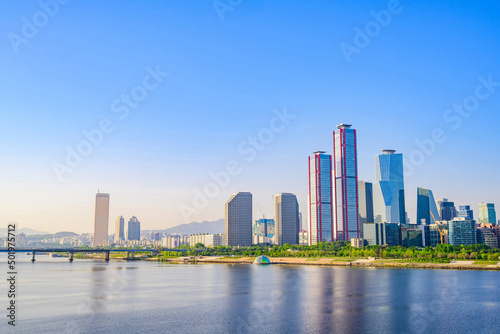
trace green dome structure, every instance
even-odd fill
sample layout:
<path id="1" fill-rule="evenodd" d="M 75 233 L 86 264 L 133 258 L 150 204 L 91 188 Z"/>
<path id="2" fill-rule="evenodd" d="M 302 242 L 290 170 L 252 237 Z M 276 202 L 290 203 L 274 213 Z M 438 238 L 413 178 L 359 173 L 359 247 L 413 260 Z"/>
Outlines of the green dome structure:
<path id="1" fill-rule="evenodd" d="M 257 257 L 253 263 L 253 264 L 266 265 L 271 264 L 271 263 L 270 259 L 266 256 L 262 255 L 264 256 L 261 256 Z"/>

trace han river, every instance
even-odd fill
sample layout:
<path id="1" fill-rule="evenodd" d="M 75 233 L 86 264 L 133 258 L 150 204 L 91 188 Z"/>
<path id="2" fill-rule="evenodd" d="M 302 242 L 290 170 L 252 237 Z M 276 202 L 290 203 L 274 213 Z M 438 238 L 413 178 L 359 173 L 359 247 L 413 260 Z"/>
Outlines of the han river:
<path id="1" fill-rule="evenodd" d="M 8 306 L 6 279 L 2 279 L 2 319 L 0 333 L 275 333 L 500 333 L 500 273 L 488 271 L 352 268 L 279 265 L 262 266 L 239 264 L 174 264 L 140 261 L 75 260 L 72 264 L 65 258 L 54 258 L 38 255 L 35 263 L 29 262 L 29 256 L 18 255 L 16 308 L 17 316 L 15 329 L 7 325 L 6 310 Z M 6 257 L 2 256 L 0 264 L 7 271 Z"/>

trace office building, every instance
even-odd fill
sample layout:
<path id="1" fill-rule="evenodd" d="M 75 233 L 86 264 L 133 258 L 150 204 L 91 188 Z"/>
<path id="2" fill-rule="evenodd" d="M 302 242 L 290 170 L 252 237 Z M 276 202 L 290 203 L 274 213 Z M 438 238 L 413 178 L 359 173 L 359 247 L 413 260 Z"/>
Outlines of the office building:
<path id="1" fill-rule="evenodd" d="M 471 210 L 470 205 L 461 205 L 463 206 L 459 206 L 459 209 L 457 214 L 458 218 L 462 218 L 468 220 L 474 220 L 473 210 Z"/>
<path id="2" fill-rule="evenodd" d="M 275 234 L 275 241 L 277 245 L 291 244 L 298 245 L 299 243 L 299 233 L 300 229 L 299 216 L 299 208 L 297 199 L 295 195 L 290 193 L 283 193 L 275 195 Z"/>
<path id="3" fill-rule="evenodd" d="M 124 224 L 124 220 L 123 216 L 119 216 L 121 217 L 117 217 L 116 221 L 115 230 L 115 241 L 124 240 L 125 238 Z"/>
<path id="4" fill-rule="evenodd" d="M 496 224 L 496 215 L 495 208 L 493 203 L 482 203 L 480 204 L 479 205 L 479 210 L 478 223 L 483 224 Z"/>
<path id="5" fill-rule="evenodd" d="M 381 245 L 396 246 L 401 245 L 401 228 L 399 224 L 393 223 L 366 223 L 363 227 L 364 235 L 364 239 L 367 245 L 371 246 L 374 245 Z"/>
<path id="6" fill-rule="evenodd" d="M 275 234 L 275 223 L 274 219 L 268 219 L 262 218 L 264 219 L 255 220 L 253 224 L 252 225 L 252 234 L 254 235 L 269 236 L 271 233 L 271 236 Z"/>
<path id="7" fill-rule="evenodd" d="M 485 244 L 490 247 L 493 248 L 498 248 L 499 244 L 497 236 L 492 228 L 477 228 L 477 243 L 480 244 Z"/>
<path id="8" fill-rule="evenodd" d="M 356 248 L 362 248 L 364 246 L 364 242 L 365 242 L 363 238 L 354 238 L 352 239 L 351 240 L 351 247 Z"/>
<path id="9" fill-rule="evenodd" d="M 308 197 L 309 231 L 309 245 L 314 245 L 320 242 L 330 242 L 335 241 L 332 204 L 333 200 L 332 185 L 332 156 L 327 154 L 323 151 L 317 151 L 309 157 L 309 193 Z"/>
<path id="10" fill-rule="evenodd" d="M 351 128 L 351 124 L 339 124 L 333 134 L 334 140 L 334 157 L 333 162 L 335 214 L 334 232 L 337 241 L 349 241 L 353 238 L 360 238 L 360 234 L 358 204 L 358 186 L 357 163 L 357 145 L 356 130 Z"/>
<path id="11" fill-rule="evenodd" d="M 127 236 L 127 240 L 140 240 L 140 223 L 136 217 L 132 215 L 132 218 L 128 221 Z"/>
<path id="12" fill-rule="evenodd" d="M 434 224 L 437 220 L 439 216 L 435 200 L 433 194 L 431 190 L 419 187 L 417 190 L 417 219 L 416 224 Z"/>
<path id="13" fill-rule="evenodd" d="M 106 193 L 102 193 L 98 192 L 96 195 L 95 210 L 94 238 L 93 245 L 95 247 L 99 246 L 103 247 L 108 245 L 108 237 L 109 209 L 109 205 L 110 195 Z"/>
<path id="14" fill-rule="evenodd" d="M 359 180 L 358 183 L 359 212 L 359 217 L 360 235 L 361 239 L 363 236 L 363 232 L 362 228 L 365 223 L 374 223 L 373 206 L 373 192 L 372 183 L 367 182 Z"/>
<path id="15" fill-rule="evenodd" d="M 252 194 L 248 192 L 239 192 L 232 195 L 226 203 L 225 206 L 225 245 L 230 246 L 252 246 Z"/>
<path id="16" fill-rule="evenodd" d="M 455 207 L 454 202 L 450 202 L 445 198 L 441 198 L 443 199 L 438 199 L 437 204 L 438 209 L 441 221 L 448 221 L 453 220 L 456 216 L 457 218 L 457 211 Z"/>
<path id="17" fill-rule="evenodd" d="M 206 234 L 205 237 L 204 243 L 205 247 L 212 247 L 221 246 L 222 244 L 222 235 L 220 234 Z"/>
<path id="18" fill-rule="evenodd" d="M 405 247 L 417 247 L 419 248 L 423 247 L 423 239 L 422 230 L 418 228 L 414 227 L 411 227 L 407 224 L 403 224 L 405 225 L 401 225 L 402 245 Z"/>
<path id="19" fill-rule="evenodd" d="M 406 217 L 404 186 L 403 163 L 403 155 L 395 153 L 395 150 L 382 150 L 383 154 L 376 156 L 376 175 L 377 181 L 373 186 L 373 201 L 375 222 L 381 223 L 385 222 L 390 223 L 406 223 Z"/>
<path id="20" fill-rule="evenodd" d="M 473 220 L 469 220 L 461 218 L 456 218 L 448 223 L 448 233 L 449 244 L 454 246 L 467 245 L 472 245 L 477 243 L 476 222 Z"/>

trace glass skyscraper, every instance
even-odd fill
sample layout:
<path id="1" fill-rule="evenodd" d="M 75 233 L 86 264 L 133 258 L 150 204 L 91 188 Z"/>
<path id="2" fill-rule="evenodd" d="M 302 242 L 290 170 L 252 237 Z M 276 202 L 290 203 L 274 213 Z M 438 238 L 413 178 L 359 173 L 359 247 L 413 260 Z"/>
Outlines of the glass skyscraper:
<path id="1" fill-rule="evenodd" d="M 465 219 L 472 220 L 474 219 L 473 212 L 470 207 L 469 205 L 461 205 L 463 206 L 459 206 L 459 209 L 457 214 L 459 218 L 463 218 Z"/>
<path id="2" fill-rule="evenodd" d="M 124 220 L 123 216 L 119 216 L 121 217 L 117 217 L 116 221 L 115 230 L 115 241 L 124 240 L 125 236 L 124 229 Z"/>
<path id="3" fill-rule="evenodd" d="M 252 194 L 248 192 L 239 192 L 232 195 L 226 203 L 225 208 L 225 245 L 230 246 L 252 246 Z"/>
<path id="4" fill-rule="evenodd" d="M 318 151 L 309 157 L 309 244 L 314 245 L 320 242 L 331 242 L 335 240 L 334 234 L 332 202 L 333 197 L 332 192 L 332 156 L 327 154 L 323 151 Z"/>
<path id="5" fill-rule="evenodd" d="M 493 203 L 482 203 L 480 204 L 479 205 L 479 211 L 478 222 L 482 224 L 496 224 L 496 215 L 495 208 Z"/>
<path id="6" fill-rule="evenodd" d="M 449 221 L 456 217 L 457 217 L 457 212 L 454 205 L 454 202 L 449 202 L 447 198 L 442 198 L 437 201 L 438 211 L 439 209 L 440 219 L 443 221 Z"/>
<path id="7" fill-rule="evenodd" d="M 376 174 L 377 182 L 373 185 L 374 199 L 374 216 L 375 222 L 382 223 L 382 222 L 393 223 L 406 223 L 405 196 L 404 191 L 403 154 L 396 154 L 394 150 L 382 150 L 383 154 L 376 156 Z"/>
<path id="8" fill-rule="evenodd" d="M 295 195 L 290 193 L 283 193 L 275 195 L 275 226 L 276 230 L 275 237 L 275 243 L 278 245 L 282 245 L 287 243 L 294 244 L 299 244 L 299 232 L 300 228 L 299 223 L 299 208 L 297 199 Z"/>
<path id="9" fill-rule="evenodd" d="M 140 226 L 140 222 L 135 216 L 131 216 L 133 217 L 128 221 L 127 238 L 129 240 L 140 240 L 140 230 L 141 230 Z"/>
<path id="10" fill-rule="evenodd" d="M 341 124 L 337 126 L 338 130 L 334 131 L 333 135 L 334 139 L 334 185 L 335 189 L 334 193 L 335 209 L 335 222 L 334 226 L 336 239 L 338 241 L 348 241 L 352 239 L 360 237 L 358 205 L 358 186 L 357 163 L 357 147 L 356 130 L 351 128 L 351 124 Z"/>
<path id="11" fill-rule="evenodd" d="M 417 219 L 416 224 L 433 224 L 440 218 L 437 208 L 435 200 L 433 194 L 431 190 L 419 187 L 417 190 Z"/>
<path id="12" fill-rule="evenodd" d="M 363 237 L 363 224 L 370 223 L 374 223 L 373 206 L 373 190 L 372 183 L 367 182 L 359 180 L 358 183 L 359 212 L 359 214 L 360 237 Z"/>

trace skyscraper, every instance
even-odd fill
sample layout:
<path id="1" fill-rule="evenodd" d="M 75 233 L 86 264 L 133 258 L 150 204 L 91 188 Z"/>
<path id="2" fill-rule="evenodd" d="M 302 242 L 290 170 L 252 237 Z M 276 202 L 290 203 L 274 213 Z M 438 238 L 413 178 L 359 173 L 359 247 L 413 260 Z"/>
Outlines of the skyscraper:
<path id="1" fill-rule="evenodd" d="M 351 128 L 351 124 L 341 124 L 337 126 L 338 130 L 334 131 L 333 138 L 334 136 L 334 185 L 335 189 L 334 193 L 335 207 L 335 221 L 334 228 L 337 241 L 348 241 L 352 238 L 359 238 L 360 235 L 358 205 L 358 186 L 357 163 L 357 147 L 356 130 Z"/>
<path id="2" fill-rule="evenodd" d="M 134 216 L 133 215 L 129 221 L 128 220 L 127 236 L 127 240 L 140 240 L 140 229 L 141 231 L 140 225 L 140 221 Z"/>
<path id="3" fill-rule="evenodd" d="M 439 215 L 436 204 L 433 194 L 431 190 L 419 187 L 417 190 L 417 224 L 433 224 L 439 219 Z"/>
<path id="4" fill-rule="evenodd" d="M 372 183 L 367 182 L 359 180 L 358 183 L 359 210 L 360 237 L 363 237 L 363 224 L 370 223 L 374 223 L 373 204 L 373 192 Z"/>
<path id="5" fill-rule="evenodd" d="M 437 199 L 437 204 L 440 216 L 441 221 L 448 221 L 453 220 L 453 218 L 457 217 L 457 212 L 454 205 L 454 202 L 449 202 L 447 198 Z"/>
<path id="6" fill-rule="evenodd" d="M 373 187 L 374 218 L 375 222 L 381 223 L 385 222 L 390 223 L 406 223 L 406 217 L 403 168 L 403 155 L 392 150 L 384 149 L 382 154 L 376 156 L 376 177 L 377 181 Z"/>
<path id="7" fill-rule="evenodd" d="M 108 237 L 109 203 L 110 195 L 105 193 L 98 193 L 96 194 L 95 213 L 94 238 L 93 243 L 94 247 L 99 246 L 107 246 L 108 242 Z"/>
<path id="8" fill-rule="evenodd" d="M 275 195 L 275 232 L 276 230 L 275 239 L 276 244 L 281 245 L 288 243 L 293 244 L 299 244 L 299 233 L 300 229 L 299 214 L 299 208 L 297 199 L 295 195 L 290 193 L 283 193 Z"/>
<path id="9" fill-rule="evenodd" d="M 461 205 L 463 206 L 459 206 L 458 214 L 457 214 L 459 218 L 463 218 L 465 219 L 472 220 L 474 219 L 473 210 L 471 210 L 470 205 Z"/>
<path id="10" fill-rule="evenodd" d="M 226 203 L 225 208 L 225 245 L 232 246 L 252 246 L 252 194 L 248 192 L 239 192 L 232 195 Z"/>
<path id="11" fill-rule="evenodd" d="M 309 193 L 308 200 L 309 208 L 308 212 L 309 216 L 309 244 L 314 245 L 320 242 L 331 242 L 335 240 L 334 231 L 332 203 L 333 196 L 332 191 L 332 156 L 327 154 L 323 151 L 317 151 L 309 157 Z"/>
<path id="12" fill-rule="evenodd" d="M 124 229 L 124 220 L 123 216 L 119 216 L 121 217 L 117 217 L 116 221 L 115 230 L 115 241 L 124 240 L 125 236 Z"/>
<path id="13" fill-rule="evenodd" d="M 479 210 L 478 223 L 485 224 L 495 224 L 497 223 L 496 219 L 496 215 L 495 208 L 493 203 L 480 203 L 479 206 Z"/>

